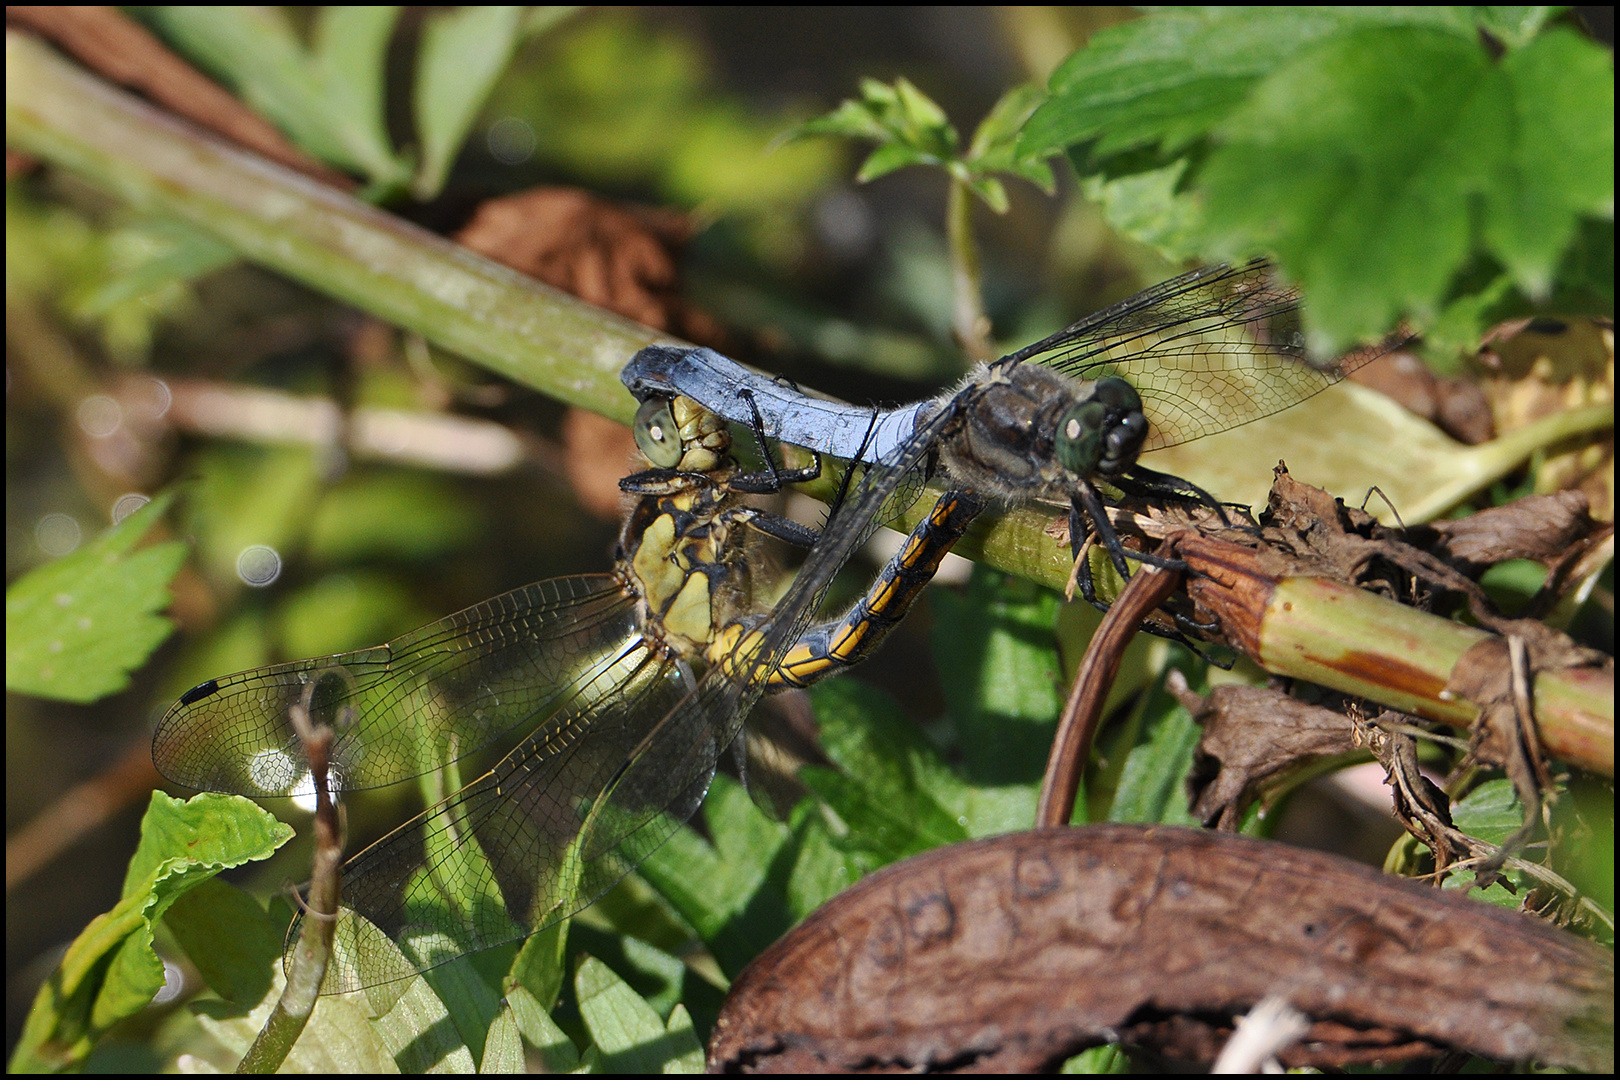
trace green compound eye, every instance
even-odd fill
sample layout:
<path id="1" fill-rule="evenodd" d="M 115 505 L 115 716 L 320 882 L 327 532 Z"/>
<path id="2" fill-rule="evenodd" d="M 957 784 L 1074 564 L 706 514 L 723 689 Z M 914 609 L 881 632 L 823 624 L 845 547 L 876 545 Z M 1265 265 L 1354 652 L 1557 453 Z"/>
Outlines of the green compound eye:
<path id="1" fill-rule="evenodd" d="M 1092 397 L 1067 411 L 1060 419 L 1054 447 L 1055 455 L 1063 467 L 1081 476 L 1094 474 L 1115 475 L 1133 465 L 1148 431 L 1139 396 L 1129 384 L 1116 377 L 1106 377 L 1096 382 Z"/>
<path id="2" fill-rule="evenodd" d="M 633 433 L 637 446 L 650 463 L 656 467 L 671 468 L 678 464 L 682 456 L 680 436 L 670 401 L 654 397 L 643 403 L 638 410 L 633 425 Z"/>

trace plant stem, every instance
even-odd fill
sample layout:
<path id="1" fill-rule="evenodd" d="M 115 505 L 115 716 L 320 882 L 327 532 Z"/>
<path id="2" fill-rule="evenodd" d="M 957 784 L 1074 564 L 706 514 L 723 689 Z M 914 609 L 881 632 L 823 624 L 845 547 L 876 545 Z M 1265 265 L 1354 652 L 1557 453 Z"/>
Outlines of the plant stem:
<path id="1" fill-rule="evenodd" d="M 983 311 L 979 254 L 972 230 L 972 194 L 964 183 L 953 177 L 950 182 L 947 207 L 947 236 L 953 288 L 953 331 L 967 358 L 974 362 L 989 362 L 996 354 L 989 339 L 990 321 Z"/>

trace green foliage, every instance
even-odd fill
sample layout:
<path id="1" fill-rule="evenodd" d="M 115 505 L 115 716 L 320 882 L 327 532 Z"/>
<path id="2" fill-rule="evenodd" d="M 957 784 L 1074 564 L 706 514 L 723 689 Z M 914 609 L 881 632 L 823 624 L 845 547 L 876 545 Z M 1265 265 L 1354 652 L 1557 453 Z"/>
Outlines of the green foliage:
<path id="1" fill-rule="evenodd" d="M 1000 99 L 976 131 L 967 154 L 959 154 L 959 135 L 939 105 L 903 77 L 891 86 L 869 78 L 861 82 L 861 99 L 846 100 L 830 113 L 799 125 L 788 134 L 789 139 L 824 134 L 877 142 L 857 174 L 857 181 L 867 182 L 909 165 L 938 166 L 971 190 L 999 214 L 1009 209 L 1005 188 L 993 173 L 1006 173 L 1031 181 L 1049 194 L 1055 190 L 1055 181 L 1043 157 L 1019 153 L 1017 131 L 1044 97 L 1039 88 L 1026 85 L 1013 88 Z"/>
<path id="2" fill-rule="evenodd" d="M 1162 12 L 1100 33 L 1052 75 L 1049 100 L 1033 114 L 1020 137 L 1019 152 L 1038 156 L 1065 150 L 1117 226 L 1181 259 L 1273 254 L 1311 298 L 1308 328 L 1312 346 L 1324 354 L 1382 332 L 1399 316 L 1463 321 L 1474 338 L 1501 306 L 1476 299 L 1509 282 L 1531 300 L 1544 300 L 1564 286 L 1558 276 L 1581 240 L 1582 221 L 1613 219 L 1613 62 L 1602 48 L 1561 28 L 1543 29 L 1549 9 L 1515 9 L 1512 21 L 1484 8 L 1203 9 Z M 1612 297 L 1612 261 L 1596 291 Z M 1499 268 L 1475 281 L 1479 266 Z M 1496 56 L 1482 33 L 1503 46 Z"/>
<path id="3" fill-rule="evenodd" d="M 197 228 L 161 215 L 124 214 L 112 224 L 99 224 L 68 206 L 38 204 L 17 186 L 8 184 L 6 207 L 7 290 L 10 303 L 36 300 L 48 303 L 71 323 L 95 328 L 108 355 L 121 364 L 132 365 L 146 361 L 157 326 L 195 313 L 197 301 L 190 284 L 237 259 L 233 249 Z"/>
<path id="4" fill-rule="evenodd" d="M 168 584 L 185 560 L 185 545 L 168 542 L 135 549 L 168 507 L 171 496 L 161 496 L 74 553 L 32 571 L 9 587 L 7 595 L 7 690 L 78 703 L 92 702 L 129 686 L 128 672 L 140 666 L 174 629 L 169 621 L 156 613 L 169 604 Z"/>
<path id="5" fill-rule="evenodd" d="M 56 971 L 39 990 L 11 1062 L 12 1070 L 69 1069 L 82 1062 L 98 1038 L 111 1026 L 143 1009 L 165 982 L 163 965 L 153 948 L 153 926 L 177 900 L 224 869 L 266 857 L 292 836 L 292 830 L 248 800 L 204 794 L 182 803 L 156 791 L 142 824 L 141 841 L 128 867 L 120 903 L 94 920 L 69 947 Z"/>
<path id="6" fill-rule="evenodd" d="M 357 171 L 383 190 L 404 183 L 412 164 L 395 153 L 387 131 L 383 80 L 385 53 L 398 16 L 398 7 L 330 7 L 319 9 L 307 47 L 284 9 L 163 7 L 148 9 L 146 16 L 177 48 L 234 88 L 251 105 L 308 152 L 340 168 Z"/>
<path id="7" fill-rule="evenodd" d="M 620 13 L 602 12 L 561 30 L 518 57 L 511 76 L 496 87 L 487 113 L 521 118 L 538 133 L 535 156 L 608 188 L 649 187 L 671 203 L 751 216 L 805 201 L 830 179 L 835 161 L 826 147 L 798 146 L 765 153 L 781 120 L 755 114 L 740 101 L 712 88 L 703 57 L 691 42 L 675 34 L 655 30 Z"/>
<path id="8" fill-rule="evenodd" d="M 387 54 L 399 20 L 397 6 L 353 7 L 334 6 L 315 9 L 306 43 L 286 9 L 157 7 L 143 13 L 177 48 L 238 91 L 244 99 L 311 155 L 368 180 L 368 197 L 383 202 L 408 188 L 415 199 L 428 200 L 439 194 L 484 105 L 524 37 L 546 32 L 574 8 L 470 7 L 432 13 L 425 20 L 415 61 L 413 111 L 419 146 L 413 151 L 396 151 L 387 126 Z"/>
<path id="9" fill-rule="evenodd" d="M 412 186 L 417 198 L 426 200 L 441 191 L 453 161 L 496 81 L 500 77 L 518 43 L 523 10 L 520 6 L 469 6 L 435 13 L 424 25 L 413 98 L 423 161 Z"/>
<path id="10" fill-rule="evenodd" d="M 649 1005 L 605 965 L 593 958 L 587 958 L 580 966 L 574 982 L 581 1014 L 592 1038 L 592 1047 L 581 1057 L 593 1066 L 591 1070 L 610 1073 L 697 1073 L 703 1071 L 703 1048 L 693 1030 L 691 1019 L 684 1008 L 677 1005 L 666 1024 Z"/>

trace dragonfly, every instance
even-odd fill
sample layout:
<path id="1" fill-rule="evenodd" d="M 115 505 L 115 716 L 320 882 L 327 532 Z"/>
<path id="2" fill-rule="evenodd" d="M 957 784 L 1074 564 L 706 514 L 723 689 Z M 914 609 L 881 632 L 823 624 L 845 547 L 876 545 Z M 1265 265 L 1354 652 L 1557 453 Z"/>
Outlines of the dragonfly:
<path id="1" fill-rule="evenodd" d="M 1316 366 L 1307 358 L 1297 291 L 1278 284 L 1267 261 L 1198 269 L 1161 283 L 971 372 L 959 385 L 938 397 L 886 410 L 816 399 L 783 382 L 754 373 L 713 350 L 652 347 L 638 352 L 624 378 L 634 387 L 686 395 L 733 422 L 753 426 L 757 435 L 869 465 L 862 484 L 862 514 L 886 517 L 906 508 L 920 472 L 940 471 L 954 489 L 946 498 L 990 503 L 1057 502 L 1069 505 L 1071 540 L 1078 558 L 1088 537 L 1102 544 L 1122 577 L 1130 578 L 1127 559 L 1181 570 L 1181 562 L 1124 547 L 1107 517 L 1098 484 L 1141 498 L 1206 505 L 1225 518 L 1221 503 L 1189 481 L 1147 468 L 1137 460 L 1142 454 L 1218 433 L 1289 408 L 1340 381 L 1351 371 L 1398 346 L 1399 338 L 1348 354 L 1330 366 Z M 1081 585 L 1093 602 L 1087 574 Z"/>
<path id="2" fill-rule="evenodd" d="M 845 613 L 817 624 L 814 617 L 831 579 L 864 539 L 860 524 L 836 509 L 821 534 L 747 505 L 743 497 L 816 476 L 821 465 L 745 473 L 732 455 L 725 420 L 684 396 L 643 389 L 633 432 L 651 467 L 620 482 L 636 498 L 623 526 L 612 572 L 555 578 L 518 588 L 374 648 L 261 668 L 209 680 L 186 692 L 156 726 L 152 756 L 161 773 L 177 785 L 262 799 L 310 794 L 315 786 L 289 718 L 294 705 L 334 729 L 329 782 L 343 793 L 427 778 L 449 793 L 344 863 L 336 946 L 321 992 L 342 993 L 397 982 L 461 956 L 528 936 L 586 907 L 641 862 L 693 814 L 752 706 L 767 692 L 806 685 L 864 659 L 905 611 L 978 508 L 945 509 L 919 524 L 907 549 Z M 812 550 L 781 601 L 762 612 L 755 598 L 753 539 L 763 533 Z M 494 757 L 494 764 L 462 786 L 463 767 Z"/>

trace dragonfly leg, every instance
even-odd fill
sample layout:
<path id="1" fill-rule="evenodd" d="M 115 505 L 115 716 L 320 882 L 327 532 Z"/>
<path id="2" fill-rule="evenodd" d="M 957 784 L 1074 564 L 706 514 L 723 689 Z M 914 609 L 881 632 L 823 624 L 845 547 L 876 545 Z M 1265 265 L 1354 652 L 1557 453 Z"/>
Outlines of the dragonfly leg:
<path id="1" fill-rule="evenodd" d="M 822 465 L 821 456 L 813 451 L 812 462 L 809 466 L 791 470 L 779 467 L 769 449 L 763 419 L 751 389 L 739 388 L 737 394 L 748 404 L 751 415 L 751 427 L 758 449 L 767 468 L 761 472 L 738 475 L 731 479 L 730 487 L 751 494 L 774 494 L 787 485 L 814 480 L 820 476 Z"/>
<path id="2" fill-rule="evenodd" d="M 816 530 L 781 516 L 752 508 L 745 508 L 736 514 L 733 520 L 739 520 L 755 530 L 796 547 L 811 549 L 821 536 Z"/>
<path id="3" fill-rule="evenodd" d="M 1149 499 L 1158 498 L 1207 506 L 1218 514 L 1224 526 L 1230 526 L 1231 522 L 1222 504 L 1208 492 L 1187 480 L 1137 465 L 1118 477 L 1110 478 L 1109 482 L 1126 494 Z"/>
<path id="4" fill-rule="evenodd" d="M 1077 558 L 1079 553 L 1079 540 L 1088 530 L 1079 526 L 1089 523 L 1089 530 L 1107 550 L 1115 567 L 1127 581 L 1131 576 L 1126 560 L 1132 560 L 1164 569 L 1183 571 L 1187 568 L 1185 562 L 1127 548 L 1122 544 L 1108 519 L 1101 499 L 1093 486 L 1087 482 L 1081 482 L 1071 500 L 1070 518 L 1071 544 Z"/>

